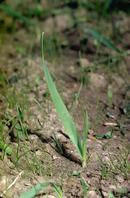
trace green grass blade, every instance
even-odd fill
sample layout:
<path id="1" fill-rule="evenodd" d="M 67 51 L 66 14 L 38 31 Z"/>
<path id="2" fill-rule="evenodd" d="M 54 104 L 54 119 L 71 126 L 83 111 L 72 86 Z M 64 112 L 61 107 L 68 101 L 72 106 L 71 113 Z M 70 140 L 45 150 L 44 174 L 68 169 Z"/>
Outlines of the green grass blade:
<path id="1" fill-rule="evenodd" d="M 68 134 L 68 135 L 72 142 L 75 146 L 77 150 L 80 155 L 81 158 L 82 156 L 81 141 L 74 122 L 64 103 L 57 90 L 56 86 L 54 82 L 46 65 L 45 64 L 44 60 L 43 47 L 43 33 L 42 36 L 42 66 L 45 76 L 45 77 L 48 87 L 52 100 L 55 106 L 57 112 Z"/>
<path id="2" fill-rule="evenodd" d="M 63 193 L 61 187 L 59 185 L 52 183 L 51 185 L 54 191 L 57 195 L 57 198 L 63 198 Z"/>
<path id="3" fill-rule="evenodd" d="M 83 177 L 81 177 L 80 181 L 81 187 L 82 185 L 83 195 L 84 197 L 88 197 L 87 196 L 89 189 L 89 185 L 88 184 Z"/>
<path id="4" fill-rule="evenodd" d="M 19 20 L 26 24 L 26 25 L 30 25 L 32 23 L 31 20 L 30 20 L 19 12 L 14 9 L 9 5 L 5 4 L 1 4 L 0 6 L 0 10 L 4 11 L 6 14 L 14 18 L 15 19 Z"/>
<path id="5" fill-rule="evenodd" d="M 119 53 L 121 52 L 121 49 L 117 48 L 110 39 L 106 38 L 106 37 L 95 30 L 91 29 L 86 28 L 88 29 L 85 30 L 85 32 L 93 36 L 96 40 L 110 49 L 111 49 Z"/>
<path id="6" fill-rule="evenodd" d="M 85 112 L 84 119 L 84 123 L 83 134 L 82 147 L 83 155 L 82 162 L 82 166 L 85 167 L 86 166 L 87 156 L 87 148 L 86 148 L 88 136 L 89 128 L 89 120 L 87 112 Z"/>
<path id="7" fill-rule="evenodd" d="M 81 156 L 82 156 L 82 152 L 81 147 L 80 138 L 76 129 L 75 124 L 72 118 L 63 102 L 58 92 L 54 82 L 52 79 L 52 78 L 48 69 L 45 65 L 46 64 L 42 64 L 43 69 L 44 71 L 45 77 L 52 100 L 55 106 L 57 112 L 68 134 L 68 135 L 73 143 L 76 147 L 80 155 Z"/>
<path id="8" fill-rule="evenodd" d="M 112 192 L 109 192 L 108 197 L 109 198 L 115 198 L 115 197 Z"/>
<path id="9" fill-rule="evenodd" d="M 46 189 L 48 187 L 49 183 L 39 183 L 34 186 L 29 190 L 21 194 L 22 195 L 18 198 L 33 198 L 42 190 Z"/>
<path id="10" fill-rule="evenodd" d="M 10 155 L 12 154 L 12 148 L 8 145 L 1 139 L 0 140 L 0 150 L 2 150 L 5 154 Z"/>

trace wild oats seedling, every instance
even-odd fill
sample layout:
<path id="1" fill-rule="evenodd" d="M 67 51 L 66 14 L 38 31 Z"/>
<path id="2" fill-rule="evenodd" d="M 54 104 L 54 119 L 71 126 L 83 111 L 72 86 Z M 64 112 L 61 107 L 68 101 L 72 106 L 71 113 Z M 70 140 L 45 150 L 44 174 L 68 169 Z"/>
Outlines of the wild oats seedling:
<path id="1" fill-rule="evenodd" d="M 0 6 L 0 10 L 1 10 L 7 14 L 8 15 L 14 18 L 15 19 L 16 19 L 22 22 L 26 25 L 28 26 L 29 25 L 32 23 L 27 17 L 22 14 L 23 13 L 18 12 L 9 5 L 5 4 L 1 4 Z"/>
<path id="2" fill-rule="evenodd" d="M 75 146 L 80 156 L 81 162 L 82 162 L 82 166 L 84 167 L 86 166 L 87 158 L 87 151 L 86 147 L 89 125 L 87 113 L 85 114 L 84 125 L 83 137 L 82 140 L 77 131 L 76 126 L 76 125 L 73 120 L 64 103 L 59 93 L 48 69 L 44 60 L 43 43 L 43 38 L 44 34 L 43 32 L 41 37 L 42 57 L 42 68 L 44 72 L 46 81 L 48 86 L 49 91 L 53 102 L 55 106 L 57 112 L 67 132 L 70 139 Z"/>
<path id="3" fill-rule="evenodd" d="M 77 93 L 75 93 L 74 97 L 71 108 L 72 115 L 73 115 L 75 111 L 77 106 L 78 106 L 79 99 L 83 85 L 83 84 L 82 82 Z"/>
<path id="4" fill-rule="evenodd" d="M 115 197 L 112 192 L 109 192 L 108 197 L 109 198 L 115 198 Z"/>
<path id="5" fill-rule="evenodd" d="M 117 48 L 110 39 L 109 39 L 95 30 L 90 28 L 88 28 L 83 31 L 88 34 L 89 34 L 94 38 L 100 43 L 107 47 L 108 48 L 117 52 L 117 53 L 121 53 L 122 52 L 121 49 Z"/>
<path id="6" fill-rule="evenodd" d="M 87 195 L 89 190 L 89 186 L 83 177 L 81 177 L 80 180 L 81 188 L 82 186 L 83 196 L 86 197 Z"/>
<path id="7" fill-rule="evenodd" d="M 57 195 L 57 198 L 63 198 L 63 192 L 60 186 L 56 184 L 52 183 L 51 186 L 53 190 Z"/>
<path id="8" fill-rule="evenodd" d="M 7 144 L 6 144 L 4 140 L 0 138 L 0 150 L 4 151 L 3 152 L 2 160 L 4 158 L 5 154 L 10 155 L 11 155 L 12 151 L 12 148 Z"/>
<path id="9" fill-rule="evenodd" d="M 12 151 L 12 149 L 6 142 L 3 137 L 3 134 L 5 123 L 2 122 L 4 121 L 0 121 L 0 150 L 4 151 L 2 153 L 1 159 L 3 159 L 6 154 L 9 155 L 11 155 Z"/>
<path id="10" fill-rule="evenodd" d="M 31 188 L 31 189 L 27 191 L 22 193 L 20 197 L 21 198 L 32 198 L 36 196 L 40 191 L 46 189 L 49 185 L 49 183 L 39 183 L 37 184 Z"/>
<path id="11" fill-rule="evenodd" d="M 56 150 L 62 155 L 66 154 L 65 153 L 65 150 L 62 143 L 60 141 L 56 136 L 57 135 L 53 134 L 53 139 L 55 146 Z"/>
<path id="12" fill-rule="evenodd" d="M 34 198 L 40 191 L 45 190 L 49 187 L 51 187 L 54 192 L 56 193 L 57 197 L 58 198 L 63 198 L 63 193 L 59 185 L 58 185 L 54 183 L 47 182 L 43 183 L 39 183 L 34 186 L 29 190 L 25 192 L 22 193 L 20 197 L 21 198 Z"/>

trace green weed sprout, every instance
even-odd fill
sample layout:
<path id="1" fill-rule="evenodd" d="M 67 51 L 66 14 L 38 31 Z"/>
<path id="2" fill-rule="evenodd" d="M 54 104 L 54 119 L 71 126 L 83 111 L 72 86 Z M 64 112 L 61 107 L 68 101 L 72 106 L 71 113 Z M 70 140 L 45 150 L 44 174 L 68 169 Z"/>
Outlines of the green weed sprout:
<path id="1" fill-rule="evenodd" d="M 49 183 L 45 182 L 47 183 L 39 183 L 34 186 L 29 190 L 27 191 L 22 193 L 19 198 L 33 198 L 42 190 L 47 189 L 47 188 L 49 185 Z"/>
<path id="2" fill-rule="evenodd" d="M 41 37 L 41 41 L 42 59 L 42 68 L 44 72 L 46 81 L 48 86 L 49 91 L 53 102 L 59 117 L 70 139 L 76 148 L 77 152 L 78 152 L 82 163 L 82 167 L 86 167 L 87 159 L 87 150 L 86 148 L 89 125 L 88 117 L 87 113 L 85 113 L 84 126 L 83 134 L 83 138 L 81 139 L 78 132 L 77 133 L 76 125 L 73 120 L 73 119 L 67 109 L 59 93 L 48 69 L 44 60 L 43 41 L 44 33 L 42 33 Z"/>
<path id="3" fill-rule="evenodd" d="M 57 195 L 57 198 L 63 198 L 63 192 L 60 186 L 54 183 L 51 183 L 51 186 L 53 190 Z"/>
<path id="4" fill-rule="evenodd" d="M 39 191 L 42 191 L 48 189 L 48 187 L 51 187 L 53 191 L 57 194 L 57 198 L 63 198 L 63 193 L 59 185 L 49 182 L 45 182 L 43 183 L 38 183 L 31 188 L 31 189 L 27 191 L 22 193 L 19 198 L 33 198 L 41 192 Z"/>

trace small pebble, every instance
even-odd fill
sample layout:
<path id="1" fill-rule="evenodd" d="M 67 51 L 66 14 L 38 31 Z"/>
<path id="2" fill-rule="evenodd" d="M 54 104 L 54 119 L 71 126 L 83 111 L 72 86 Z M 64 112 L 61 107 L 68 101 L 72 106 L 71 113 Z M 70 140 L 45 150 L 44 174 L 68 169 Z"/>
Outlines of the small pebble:
<path id="1" fill-rule="evenodd" d="M 94 191 L 89 191 L 87 197 L 90 198 L 100 198 L 100 196 Z"/>
<path id="2" fill-rule="evenodd" d="M 2 193 L 5 189 L 6 191 L 7 185 L 8 180 L 6 176 L 2 176 L 0 179 L 0 193 Z"/>
<path id="3" fill-rule="evenodd" d="M 123 183 L 124 182 L 124 178 L 121 176 L 118 175 L 115 177 L 116 179 L 119 183 Z"/>

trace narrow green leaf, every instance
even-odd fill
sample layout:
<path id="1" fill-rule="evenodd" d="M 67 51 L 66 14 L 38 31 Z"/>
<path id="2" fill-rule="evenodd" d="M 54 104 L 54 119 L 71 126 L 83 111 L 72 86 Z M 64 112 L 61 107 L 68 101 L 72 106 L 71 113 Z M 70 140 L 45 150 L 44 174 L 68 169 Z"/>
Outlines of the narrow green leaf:
<path id="1" fill-rule="evenodd" d="M 51 97 L 55 106 L 57 112 L 68 134 L 68 135 L 73 143 L 76 147 L 80 155 L 81 156 L 82 156 L 82 152 L 80 138 L 76 129 L 75 124 L 72 118 L 63 102 L 59 94 L 55 85 L 54 81 L 53 81 L 49 71 L 45 64 L 43 62 L 42 66 L 44 71 L 45 77 L 48 86 L 49 92 L 50 90 Z"/>
<path id="2" fill-rule="evenodd" d="M 74 122 L 63 101 L 58 92 L 55 84 L 45 63 L 44 59 L 43 48 L 43 33 L 42 35 L 42 41 L 41 39 L 42 45 L 42 66 L 45 76 L 45 77 L 48 87 L 52 100 L 55 106 L 57 112 L 68 134 L 68 135 L 72 142 L 75 146 L 77 150 L 80 155 L 80 157 L 82 157 L 82 153 L 81 142 L 80 137 L 76 129 L 75 123 Z"/>
<path id="3" fill-rule="evenodd" d="M 81 187 L 82 185 L 83 193 L 84 197 L 86 197 L 89 190 L 89 186 L 85 180 L 85 179 L 81 177 L 80 181 Z"/>
<path id="4" fill-rule="evenodd" d="M 54 191 L 57 195 L 57 198 L 63 198 L 63 192 L 60 186 L 56 184 L 52 183 L 51 185 Z"/>
<path id="5" fill-rule="evenodd" d="M 83 133 L 82 148 L 83 152 L 82 150 L 83 154 L 82 165 L 84 168 L 86 166 L 87 156 L 87 148 L 86 148 L 88 136 L 89 128 L 89 121 L 87 112 L 85 112 L 84 119 L 84 124 Z"/>
<path id="6" fill-rule="evenodd" d="M 8 146 L 4 141 L 0 139 L 0 149 L 4 151 L 6 154 L 11 155 L 12 151 L 11 147 Z"/>
<path id="7" fill-rule="evenodd" d="M 75 170 L 71 172 L 70 176 L 74 176 L 79 177 L 81 173 L 80 172 L 80 171 Z"/>
<path id="8" fill-rule="evenodd" d="M 112 192 L 109 192 L 108 197 L 109 198 L 115 198 L 115 197 Z"/>
<path id="9" fill-rule="evenodd" d="M 32 23 L 28 18 L 23 15 L 21 15 L 23 14 L 15 10 L 9 5 L 5 4 L 1 4 L 0 6 L 0 10 L 4 11 L 6 14 L 16 19 L 21 21 L 27 25 L 30 25 Z"/>
<path id="10" fill-rule="evenodd" d="M 111 139 L 113 136 L 112 131 L 110 131 L 105 134 L 97 134 L 94 136 L 98 139 Z"/>
<path id="11" fill-rule="evenodd" d="M 42 190 L 46 189 L 49 185 L 49 183 L 39 183 L 37 184 L 31 188 L 31 189 L 27 191 L 22 193 L 20 197 L 21 198 L 33 198 Z"/>
<path id="12" fill-rule="evenodd" d="M 17 105 L 16 108 L 18 117 L 21 121 L 22 123 L 24 120 L 24 115 L 22 110 L 21 110 L 20 106 Z"/>
<path id="13" fill-rule="evenodd" d="M 117 48 L 110 39 L 107 38 L 103 35 L 96 31 L 97 30 L 87 28 L 85 31 L 87 33 L 91 35 L 99 42 L 109 48 L 119 53 L 121 52 L 121 49 Z"/>
<path id="14" fill-rule="evenodd" d="M 119 187 L 121 188 L 117 188 L 116 191 L 116 192 L 122 196 L 127 194 L 128 192 L 129 194 L 129 189 L 125 187 Z"/>

